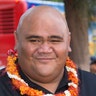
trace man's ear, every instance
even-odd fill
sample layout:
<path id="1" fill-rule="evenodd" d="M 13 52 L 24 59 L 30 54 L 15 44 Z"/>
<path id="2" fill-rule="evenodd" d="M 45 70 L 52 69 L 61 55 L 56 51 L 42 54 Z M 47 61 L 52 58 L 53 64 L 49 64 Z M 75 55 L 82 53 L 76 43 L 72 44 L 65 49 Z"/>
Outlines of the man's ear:
<path id="1" fill-rule="evenodd" d="M 69 34 L 68 39 L 68 44 L 69 42 L 68 51 L 69 52 L 73 51 L 72 50 L 70 46 L 71 38 L 71 33 L 69 32 L 68 36 Z"/>

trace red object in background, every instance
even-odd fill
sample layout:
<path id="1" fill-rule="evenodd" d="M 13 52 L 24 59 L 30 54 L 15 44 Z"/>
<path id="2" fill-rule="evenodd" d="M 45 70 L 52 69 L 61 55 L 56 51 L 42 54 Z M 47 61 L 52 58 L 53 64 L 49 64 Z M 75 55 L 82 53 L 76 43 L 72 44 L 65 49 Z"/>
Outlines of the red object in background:
<path id="1" fill-rule="evenodd" d="M 0 66 L 6 65 L 7 49 L 8 51 L 11 47 L 13 49 L 15 44 L 14 37 L 14 31 L 15 31 L 18 24 L 19 19 L 22 14 L 27 10 L 27 5 L 25 1 L 23 0 L 0 0 Z"/>
<path id="2" fill-rule="evenodd" d="M 13 33 L 16 28 L 20 17 L 27 9 L 27 5 L 25 1 L 23 0 L 0 0 L 0 33 Z"/>
<path id="3" fill-rule="evenodd" d="M 13 50 L 14 42 L 14 34 L 10 33 L 12 34 L 0 34 L 0 66 L 4 65 L 5 66 L 7 62 L 6 57 L 7 59 L 7 53 L 8 49 L 12 48 Z"/>

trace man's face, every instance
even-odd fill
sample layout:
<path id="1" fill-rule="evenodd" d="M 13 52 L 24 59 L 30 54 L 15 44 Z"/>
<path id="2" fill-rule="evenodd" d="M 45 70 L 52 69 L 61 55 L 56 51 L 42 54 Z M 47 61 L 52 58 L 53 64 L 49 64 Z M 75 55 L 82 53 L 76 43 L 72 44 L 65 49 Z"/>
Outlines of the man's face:
<path id="1" fill-rule="evenodd" d="M 57 24 L 54 19 L 54 21 L 50 23 L 50 21 L 47 21 L 43 23 L 41 22 L 42 20 L 40 21 L 35 22 L 37 23 L 27 25 L 24 27 L 23 32 L 20 32 L 17 37 L 17 43 L 18 59 L 19 57 L 18 61 L 23 71 L 32 78 L 40 76 L 43 77 L 47 77 L 53 75 L 51 76 L 56 76 L 58 75 L 63 71 L 65 62 L 68 54 L 69 49 L 70 36 L 68 34 L 68 30 L 65 26 L 64 28 L 64 20 L 60 26 L 59 21 Z"/>

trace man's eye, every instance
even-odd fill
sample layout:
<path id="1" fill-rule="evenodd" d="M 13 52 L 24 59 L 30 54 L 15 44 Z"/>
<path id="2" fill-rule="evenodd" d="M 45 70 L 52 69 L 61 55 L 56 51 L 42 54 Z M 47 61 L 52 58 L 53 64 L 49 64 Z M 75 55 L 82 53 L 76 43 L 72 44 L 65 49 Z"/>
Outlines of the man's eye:
<path id="1" fill-rule="evenodd" d="M 40 40 L 30 40 L 28 41 L 35 42 L 40 42 Z"/>
<path id="2" fill-rule="evenodd" d="M 37 39 L 30 39 L 29 41 L 33 44 L 41 44 L 43 42 L 41 40 Z"/>

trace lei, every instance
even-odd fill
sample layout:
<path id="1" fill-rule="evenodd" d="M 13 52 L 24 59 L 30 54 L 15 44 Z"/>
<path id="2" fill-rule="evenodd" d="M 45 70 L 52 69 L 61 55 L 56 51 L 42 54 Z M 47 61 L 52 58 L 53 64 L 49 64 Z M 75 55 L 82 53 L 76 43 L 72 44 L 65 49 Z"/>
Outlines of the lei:
<path id="1" fill-rule="evenodd" d="M 77 70 L 75 64 L 68 58 L 67 57 L 66 64 L 67 65 L 65 65 L 68 72 L 68 80 L 72 81 L 69 83 L 68 84 L 68 89 L 61 93 L 55 94 L 45 94 L 41 91 L 34 89 L 28 86 L 28 84 L 23 80 L 19 74 L 17 66 L 15 63 L 18 57 L 16 52 L 13 50 L 9 50 L 8 53 L 8 59 L 7 57 L 8 62 L 6 68 L 7 74 L 9 78 L 11 78 L 13 84 L 16 88 L 20 90 L 20 94 L 22 95 L 26 94 L 28 96 L 78 96 L 78 84 L 79 80 L 78 79 Z"/>

